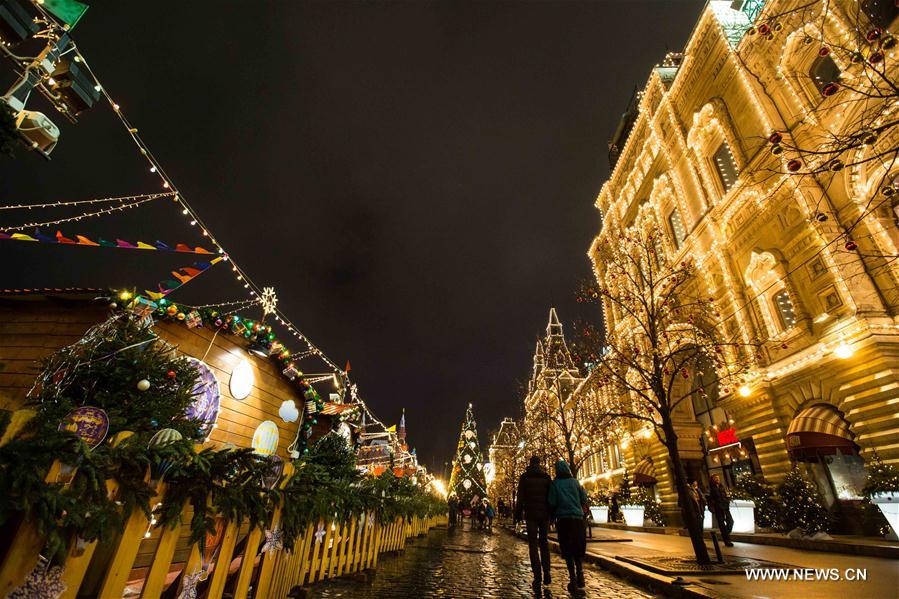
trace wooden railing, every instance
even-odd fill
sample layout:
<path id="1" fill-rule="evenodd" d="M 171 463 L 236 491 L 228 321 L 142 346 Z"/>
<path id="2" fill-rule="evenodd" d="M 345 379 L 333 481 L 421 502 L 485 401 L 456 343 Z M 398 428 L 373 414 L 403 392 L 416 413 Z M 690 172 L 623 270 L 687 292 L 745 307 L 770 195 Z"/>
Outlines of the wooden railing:
<path id="1" fill-rule="evenodd" d="M 72 599 L 78 596 L 94 596 L 104 599 L 121 599 L 127 586 L 140 585 L 140 598 L 155 598 L 171 592 L 171 586 L 177 584 L 179 594 L 190 575 L 200 574 L 204 598 L 220 599 L 227 590 L 235 599 L 285 597 L 295 587 L 376 567 L 381 552 L 403 550 L 408 538 L 425 534 L 432 528 L 447 523 L 446 515 L 424 518 L 399 519 L 382 523 L 373 514 L 363 513 L 342 521 L 312 523 L 294 542 L 293 550 L 279 549 L 262 552 L 266 539 L 264 531 L 245 522 L 219 522 L 220 535 L 201 552 L 199 544 L 188 544 L 188 533 L 185 526 L 161 527 L 137 509 L 130 516 L 120 537 L 104 543 L 73 543 L 64 561 L 62 578 L 67 588 L 61 598 Z M 0 597 L 4 597 L 23 582 L 39 561 L 43 540 L 27 514 L 15 531 L 0 564 Z M 281 513 L 277 507 L 266 527 L 269 532 L 278 528 Z M 165 492 L 165 485 L 162 481 L 151 506 L 161 502 Z M 56 480 L 60 464 L 55 463 L 46 477 L 48 481 Z M 190 522 L 190 506 L 184 506 L 181 521 Z M 111 497 L 115 494 L 117 485 L 112 480 L 106 485 Z M 113 442 L 120 442 L 128 433 L 122 433 Z M 288 463 L 284 474 L 290 474 Z"/>

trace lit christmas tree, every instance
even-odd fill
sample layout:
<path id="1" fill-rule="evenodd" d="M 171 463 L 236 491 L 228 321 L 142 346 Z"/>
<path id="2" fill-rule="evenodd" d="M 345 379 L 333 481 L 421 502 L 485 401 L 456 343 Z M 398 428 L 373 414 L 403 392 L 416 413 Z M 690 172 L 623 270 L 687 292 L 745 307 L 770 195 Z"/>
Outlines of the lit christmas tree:
<path id="1" fill-rule="evenodd" d="M 780 528 L 785 532 L 789 532 L 799 529 L 803 535 L 812 535 L 818 532 L 827 532 L 829 521 L 829 515 L 822 503 L 818 492 L 814 484 L 795 466 L 787 475 L 778 488 L 778 494 L 782 503 Z"/>
<path id="2" fill-rule="evenodd" d="M 480 451 L 475 419 L 473 419 L 472 406 L 469 403 L 461 431 L 449 485 L 450 493 L 455 494 L 462 506 L 470 507 L 474 501 L 478 501 L 487 495 L 482 455 Z"/>

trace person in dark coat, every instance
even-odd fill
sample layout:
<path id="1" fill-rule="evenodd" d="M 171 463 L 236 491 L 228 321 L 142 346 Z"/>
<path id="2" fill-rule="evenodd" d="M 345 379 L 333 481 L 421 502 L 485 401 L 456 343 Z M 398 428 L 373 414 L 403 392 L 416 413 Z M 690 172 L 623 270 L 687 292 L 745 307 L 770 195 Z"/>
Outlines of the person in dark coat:
<path id="1" fill-rule="evenodd" d="M 730 539 L 730 534 L 734 525 L 734 521 L 729 508 L 730 498 L 725 488 L 721 483 L 718 473 L 711 476 L 709 491 L 709 509 L 716 518 L 725 546 L 732 547 L 733 545 Z"/>
<path id="2" fill-rule="evenodd" d="M 541 569 L 543 574 L 542 583 L 547 584 L 551 583 L 550 564 L 550 555 L 547 537 L 550 513 L 548 502 L 549 491 L 552 480 L 541 466 L 539 457 L 534 456 L 530 458 L 529 465 L 519 479 L 515 512 L 515 521 L 525 521 L 527 534 L 531 567 L 534 577 L 534 586 L 541 584 Z"/>
<path id="3" fill-rule="evenodd" d="M 548 499 L 555 520 L 561 555 L 565 559 L 570 578 L 568 587 L 569 591 L 584 588 L 585 584 L 583 569 L 583 561 L 586 554 L 586 530 L 584 508 L 588 499 L 585 491 L 573 476 L 567 462 L 560 460 L 555 465 L 556 477 L 550 488 Z"/>
<path id="4" fill-rule="evenodd" d="M 449 510 L 449 527 L 455 527 L 457 523 L 458 511 L 458 502 L 455 496 L 451 496 L 448 502 Z"/>

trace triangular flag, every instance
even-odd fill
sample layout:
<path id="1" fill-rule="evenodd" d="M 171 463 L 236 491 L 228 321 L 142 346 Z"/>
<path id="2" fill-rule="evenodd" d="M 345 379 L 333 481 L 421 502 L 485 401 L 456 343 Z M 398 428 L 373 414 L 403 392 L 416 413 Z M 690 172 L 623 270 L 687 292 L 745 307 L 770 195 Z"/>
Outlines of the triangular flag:
<path id="1" fill-rule="evenodd" d="M 135 249 L 136 246 L 126 241 L 124 241 L 120 239 L 116 239 L 116 244 L 117 242 L 118 247 L 124 248 Z"/>
<path id="2" fill-rule="evenodd" d="M 396 425 L 392 425 L 386 429 L 388 433 L 389 432 L 396 432 Z"/>
<path id="3" fill-rule="evenodd" d="M 159 283 L 159 287 L 161 291 L 165 292 L 176 288 L 180 286 L 179 282 L 172 280 L 164 280 Z"/>
<path id="4" fill-rule="evenodd" d="M 187 275 L 183 275 L 173 270 L 171 274 L 175 277 L 183 284 L 189 281 L 192 277 L 192 276 Z"/>
<path id="5" fill-rule="evenodd" d="M 16 240 L 31 241 L 37 242 L 38 240 L 25 234 L 17 233 L 11 234 L 11 238 Z"/>
<path id="6" fill-rule="evenodd" d="M 210 254 L 213 253 L 209 251 L 199 246 L 198 246 L 193 250 L 197 253 L 204 254 Z"/>
<path id="7" fill-rule="evenodd" d="M 11 237 L 12 236 L 4 232 L 0 231 L 0 239 L 10 239 Z"/>
<path id="8" fill-rule="evenodd" d="M 64 237 L 61 231 L 57 231 L 56 238 L 59 243 L 76 244 L 77 242 L 71 239 Z"/>
<path id="9" fill-rule="evenodd" d="M 52 243 L 57 243 L 57 238 L 53 237 L 41 233 L 39 229 L 35 229 L 35 233 L 34 235 L 39 241 L 43 242 Z"/>
<path id="10" fill-rule="evenodd" d="M 347 359 L 345 370 L 346 373 L 349 373 L 351 369 L 350 361 L 348 360 Z"/>
<path id="11" fill-rule="evenodd" d="M 192 265 L 201 270 L 205 270 L 212 266 L 212 263 L 206 262 L 196 262 Z"/>
<path id="12" fill-rule="evenodd" d="M 176 251 L 181 252 L 193 252 L 193 250 L 188 246 L 182 243 L 180 243 L 176 245 Z"/>
<path id="13" fill-rule="evenodd" d="M 145 292 L 150 298 L 151 299 L 155 301 L 162 298 L 166 295 L 163 293 L 159 293 L 148 290 L 145 290 Z"/>
<path id="14" fill-rule="evenodd" d="M 191 277 L 193 277 L 201 273 L 202 271 L 195 268 L 187 267 L 181 267 L 180 271 L 190 276 Z"/>
<path id="15" fill-rule="evenodd" d="M 169 246 L 162 242 L 158 240 L 157 239 L 154 243 L 155 247 L 159 250 L 167 251 L 171 251 L 173 249 L 169 247 Z"/>
<path id="16" fill-rule="evenodd" d="M 77 240 L 79 245 L 95 246 L 99 247 L 98 243 L 94 242 L 86 237 L 81 235 L 76 235 Z"/>
<path id="17" fill-rule="evenodd" d="M 119 247 L 116 243 L 105 240 L 101 238 L 99 240 L 99 245 L 102 247 Z"/>
<path id="18" fill-rule="evenodd" d="M 137 244 L 137 249 L 141 249 L 156 250 L 156 247 L 152 245 L 144 243 L 145 242 L 138 241 Z"/>

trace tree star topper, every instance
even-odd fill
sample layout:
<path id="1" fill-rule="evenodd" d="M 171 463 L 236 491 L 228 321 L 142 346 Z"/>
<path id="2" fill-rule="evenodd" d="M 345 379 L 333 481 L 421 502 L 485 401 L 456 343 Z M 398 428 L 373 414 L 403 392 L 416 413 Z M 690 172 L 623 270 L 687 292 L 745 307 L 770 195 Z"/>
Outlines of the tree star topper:
<path id="1" fill-rule="evenodd" d="M 260 299 L 264 315 L 268 315 L 275 312 L 278 301 L 274 287 L 264 287 L 262 294 Z"/>

